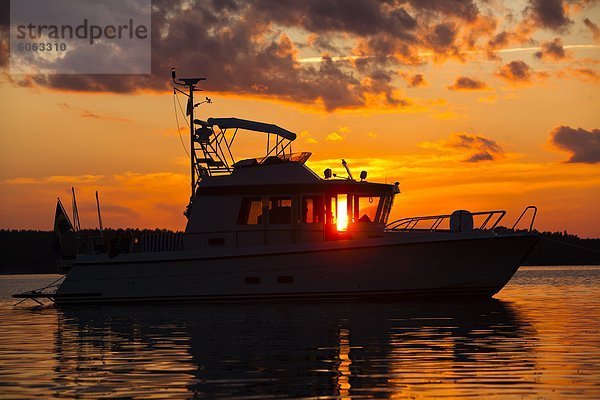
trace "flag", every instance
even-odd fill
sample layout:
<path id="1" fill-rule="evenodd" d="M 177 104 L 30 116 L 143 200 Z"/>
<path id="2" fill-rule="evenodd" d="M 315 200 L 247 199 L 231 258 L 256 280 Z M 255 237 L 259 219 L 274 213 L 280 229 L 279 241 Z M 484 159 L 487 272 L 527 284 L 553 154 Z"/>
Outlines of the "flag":
<path id="1" fill-rule="evenodd" d="M 190 98 L 189 97 L 187 101 L 186 112 L 186 116 L 189 116 L 193 111 L 193 106 L 192 102 Z"/>
<path id="2" fill-rule="evenodd" d="M 62 254 L 61 251 L 61 239 L 63 234 L 71 230 L 73 230 L 73 226 L 66 213 L 60 199 L 57 199 L 57 204 L 55 214 L 54 224 L 53 247 L 54 253 L 56 257 L 60 258 Z"/>

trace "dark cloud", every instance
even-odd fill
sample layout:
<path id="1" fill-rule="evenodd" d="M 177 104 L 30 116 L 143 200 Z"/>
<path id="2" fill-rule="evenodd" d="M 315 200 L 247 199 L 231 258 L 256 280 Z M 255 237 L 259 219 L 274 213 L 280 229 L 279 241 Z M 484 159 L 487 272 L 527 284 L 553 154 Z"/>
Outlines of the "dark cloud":
<path id="1" fill-rule="evenodd" d="M 523 61 L 517 60 L 504 65 L 497 71 L 497 75 L 502 78 L 510 82 L 517 83 L 527 82 L 531 81 L 532 75 L 532 70 L 530 66 Z"/>
<path id="2" fill-rule="evenodd" d="M 415 74 L 417 75 L 409 76 L 407 77 L 407 81 L 409 89 L 410 88 L 415 88 L 424 86 L 428 85 L 424 78 L 425 77 L 421 74 Z"/>
<path id="3" fill-rule="evenodd" d="M 502 31 L 494 36 L 493 38 L 488 41 L 489 46 L 493 49 L 505 47 L 509 42 L 511 34 L 512 33 L 510 33 L 506 31 Z"/>
<path id="4" fill-rule="evenodd" d="M 542 28 L 550 29 L 558 32 L 562 32 L 566 31 L 572 22 L 569 18 L 565 10 L 565 6 L 562 0 L 529 0 L 529 4 L 524 13 L 529 16 L 534 24 Z"/>
<path id="5" fill-rule="evenodd" d="M 332 0 L 306 0 L 302 1 L 290 0 L 255 0 L 246 2 L 255 19 L 276 23 L 286 26 L 293 26 L 300 27 L 310 32 L 344 32 L 361 36 L 372 35 L 382 31 L 389 32 L 392 36 L 410 38 L 412 29 L 416 28 L 417 22 L 404 7 L 385 2 L 365 0 L 344 1 Z"/>
<path id="6" fill-rule="evenodd" d="M 487 85 L 483 82 L 479 80 L 467 77 L 462 76 L 457 78 L 453 85 L 447 87 L 449 90 L 462 91 L 469 91 L 482 90 L 487 89 Z"/>
<path id="7" fill-rule="evenodd" d="M 600 28 L 588 18 L 585 18 L 583 21 L 585 25 L 589 28 L 592 33 L 593 37 L 595 41 L 600 41 Z"/>
<path id="8" fill-rule="evenodd" d="M 0 67 L 8 66 L 9 60 L 9 29 L 8 29 L 10 21 L 10 1 L 6 0 L 0 0 Z"/>
<path id="9" fill-rule="evenodd" d="M 408 13 L 409 3 L 360 0 L 351 2 L 328 0 L 310 0 L 299 2 L 288 0 L 214 1 L 195 2 L 185 11 L 179 2 L 155 0 L 153 4 L 152 25 L 152 75 L 38 75 L 19 80 L 19 85 L 39 85 L 59 90 L 128 93 L 147 90 L 162 91 L 170 90 L 169 71 L 172 66 L 177 67 L 180 76 L 198 74 L 208 77 L 203 88 L 212 91 L 270 97 L 307 104 L 322 104 L 325 109 L 364 107 L 368 96 L 383 99 L 385 105 L 402 106 L 408 102 L 394 96 L 394 82 L 384 76 L 393 76 L 398 60 L 389 56 L 405 54 L 407 59 L 415 56 L 410 48 L 417 40 L 417 21 Z M 327 55 L 320 64 L 301 64 L 297 58 L 297 46 L 282 32 L 282 28 L 300 29 L 313 36 L 307 43 L 317 50 L 336 54 L 338 49 L 332 42 L 336 39 L 347 37 L 363 38 L 379 51 L 363 62 L 335 62 Z"/>
<path id="10" fill-rule="evenodd" d="M 413 8 L 422 9 L 447 15 L 452 15 L 471 22 L 477 18 L 479 14 L 479 9 L 473 0 L 447 0 L 443 1 L 437 0 L 409 0 L 408 3 L 410 3 Z"/>
<path id="11" fill-rule="evenodd" d="M 308 40 L 306 44 L 302 43 L 294 43 L 298 48 L 309 47 L 318 51 L 323 52 L 327 54 L 332 54 L 342 56 L 350 52 L 350 49 L 337 46 L 335 43 L 335 37 L 331 35 L 325 34 L 312 34 L 308 36 Z"/>
<path id="12" fill-rule="evenodd" d="M 570 157 L 566 162 L 571 163 L 600 163 L 600 129 L 594 129 L 590 131 L 580 128 L 575 129 L 567 126 L 561 126 L 554 129 L 550 134 L 550 142 L 559 149 L 572 153 Z"/>
<path id="13" fill-rule="evenodd" d="M 427 42 L 432 49 L 437 52 L 441 53 L 445 53 L 451 50 L 455 50 L 454 44 L 457 33 L 457 28 L 454 24 L 450 23 L 442 23 L 433 27 L 433 28 L 426 36 Z"/>
<path id="14" fill-rule="evenodd" d="M 561 38 L 556 38 L 550 42 L 544 42 L 541 46 L 541 50 L 535 53 L 535 57 L 541 60 L 550 59 L 557 61 L 567 58 L 563 45 Z"/>

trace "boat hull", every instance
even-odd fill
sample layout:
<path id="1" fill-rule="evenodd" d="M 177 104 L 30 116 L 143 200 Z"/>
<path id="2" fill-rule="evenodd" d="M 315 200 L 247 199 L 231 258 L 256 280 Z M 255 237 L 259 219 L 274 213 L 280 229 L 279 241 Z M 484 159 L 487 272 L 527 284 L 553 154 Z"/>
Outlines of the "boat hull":
<path id="1" fill-rule="evenodd" d="M 406 240 L 400 236 L 367 240 L 358 245 L 349 241 L 320 246 L 222 250 L 213 254 L 183 252 L 123 255 L 110 259 L 106 256 L 79 258 L 55 295 L 56 304 L 109 302 L 156 301 L 269 301 L 315 299 L 381 299 L 414 298 L 427 299 L 452 296 L 467 297 L 491 297 L 506 285 L 537 240 L 534 235 L 516 235 L 442 239 L 435 237 L 417 241 Z"/>

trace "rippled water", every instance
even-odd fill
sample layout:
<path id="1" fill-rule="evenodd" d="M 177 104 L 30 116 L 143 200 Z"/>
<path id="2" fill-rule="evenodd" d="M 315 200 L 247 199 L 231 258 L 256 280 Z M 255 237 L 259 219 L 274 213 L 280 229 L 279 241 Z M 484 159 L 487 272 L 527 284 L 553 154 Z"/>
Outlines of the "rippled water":
<path id="1" fill-rule="evenodd" d="M 89 398 L 108 397 L 131 398 L 378 398 L 487 397 L 510 398 L 600 398 L 600 267 L 528 268 L 522 268 L 495 300 L 472 303 L 360 303 L 217 305 L 42 307 L 12 306 L 11 293 L 40 286 L 53 280 L 54 276 L 0 276 L 0 398 Z"/>

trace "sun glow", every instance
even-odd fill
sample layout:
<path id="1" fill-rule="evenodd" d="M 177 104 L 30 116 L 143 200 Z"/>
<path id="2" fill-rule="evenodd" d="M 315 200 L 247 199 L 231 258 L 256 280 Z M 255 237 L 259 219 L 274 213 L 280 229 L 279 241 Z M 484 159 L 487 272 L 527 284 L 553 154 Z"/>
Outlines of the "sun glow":
<path id="1" fill-rule="evenodd" d="M 339 194 L 337 198 L 337 216 L 336 223 L 338 231 L 346 231 L 348 226 L 348 217 L 347 198 L 347 194 Z"/>

